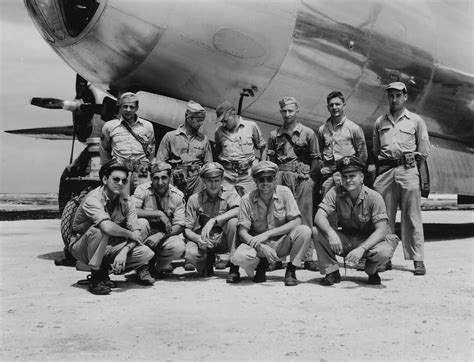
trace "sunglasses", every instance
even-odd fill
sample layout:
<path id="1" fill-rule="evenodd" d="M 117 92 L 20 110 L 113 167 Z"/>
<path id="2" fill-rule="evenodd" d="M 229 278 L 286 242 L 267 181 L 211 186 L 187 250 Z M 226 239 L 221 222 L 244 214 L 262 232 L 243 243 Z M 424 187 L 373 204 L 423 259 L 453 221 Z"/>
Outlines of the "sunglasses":
<path id="1" fill-rule="evenodd" d="M 274 180 L 274 176 L 262 176 L 257 178 L 258 182 L 263 183 L 272 183 Z"/>
<path id="2" fill-rule="evenodd" d="M 121 182 L 124 186 L 125 185 L 128 183 L 128 179 L 127 178 L 113 177 L 112 178 L 113 182 L 118 184 L 119 183 Z"/>

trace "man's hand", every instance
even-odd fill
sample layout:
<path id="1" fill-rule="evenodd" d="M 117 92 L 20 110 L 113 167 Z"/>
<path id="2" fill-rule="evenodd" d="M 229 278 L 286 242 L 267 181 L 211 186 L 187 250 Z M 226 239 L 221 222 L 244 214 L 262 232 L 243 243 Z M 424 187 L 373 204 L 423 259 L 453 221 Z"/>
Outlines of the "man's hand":
<path id="1" fill-rule="evenodd" d="M 365 249 L 359 246 L 351 251 L 346 257 L 346 260 L 351 263 L 357 264 L 359 261 L 363 256 L 365 252 Z"/>
<path id="2" fill-rule="evenodd" d="M 338 255 L 342 254 L 343 250 L 342 242 L 337 234 L 333 235 L 331 235 L 328 240 L 330 244 L 330 246 L 333 252 Z"/>
<path id="3" fill-rule="evenodd" d="M 278 261 L 279 259 L 275 250 L 269 246 L 264 244 L 259 244 L 259 246 L 257 250 L 262 254 L 263 254 L 266 259 L 271 263 L 274 263 Z"/>
<path id="4" fill-rule="evenodd" d="M 172 229 L 172 225 L 167 215 L 163 212 L 161 212 L 159 218 L 160 220 L 165 226 L 166 233 L 171 233 Z"/>
<path id="5" fill-rule="evenodd" d="M 127 256 L 129 249 L 128 247 L 124 247 L 124 249 L 123 247 L 117 256 L 116 256 L 112 265 L 112 269 L 114 273 L 115 274 L 119 274 L 125 271 L 125 267 Z"/>
<path id="6" fill-rule="evenodd" d="M 201 249 L 206 250 L 213 247 L 214 245 L 212 243 L 204 241 L 201 237 L 200 237 L 197 242 L 197 244 L 200 250 Z"/>
<path id="7" fill-rule="evenodd" d="M 144 244 L 151 248 L 152 249 L 156 248 L 161 241 L 162 241 L 165 236 L 165 234 L 161 232 L 159 232 L 149 236 L 145 241 Z"/>
<path id="8" fill-rule="evenodd" d="M 269 240 L 269 238 L 265 232 L 258 235 L 252 237 L 249 242 L 249 245 L 255 248 L 257 245 L 265 242 Z"/>
<path id="9" fill-rule="evenodd" d="M 210 232 L 213 227 L 217 224 L 217 222 L 215 218 L 210 218 L 203 228 L 201 232 L 201 239 L 205 240 L 209 240 Z"/>
<path id="10" fill-rule="evenodd" d="M 129 239 L 140 244 L 142 243 L 141 236 L 141 234 L 139 230 L 135 230 L 131 232 L 131 237 L 130 235 Z"/>

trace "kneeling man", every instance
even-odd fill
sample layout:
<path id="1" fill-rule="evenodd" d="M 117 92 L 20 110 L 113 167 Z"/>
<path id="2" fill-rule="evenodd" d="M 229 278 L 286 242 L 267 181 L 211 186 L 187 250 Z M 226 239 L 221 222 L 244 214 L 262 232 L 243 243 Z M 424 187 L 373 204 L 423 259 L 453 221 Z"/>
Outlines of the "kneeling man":
<path id="1" fill-rule="evenodd" d="M 147 264 L 154 254 L 149 248 L 142 243 L 149 231 L 146 220 L 138 219 L 132 198 L 124 193 L 124 188 L 128 181 L 129 168 L 113 159 L 101 167 L 99 176 L 104 185 L 89 192 L 84 198 L 76 212 L 73 223 L 73 235 L 68 249 L 76 259 L 90 266 L 91 272 L 91 279 L 89 285 L 89 291 L 94 294 L 102 295 L 110 292 L 115 283 L 109 279 L 108 272 L 110 267 L 116 275 L 136 268 L 140 284 L 152 285 L 154 281 L 149 272 Z"/>
<path id="2" fill-rule="evenodd" d="M 184 254 L 185 246 L 183 233 L 185 220 L 185 209 L 184 194 L 177 188 L 170 184 L 172 166 L 167 163 L 160 161 L 151 166 L 150 172 L 152 180 L 137 187 L 134 194 L 135 203 L 138 216 L 147 219 L 150 225 L 150 234 L 143 243 L 149 247 L 154 251 L 155 256 L 150 266 L 150 270 L 156 277 L 160 277 L 166 272 L 172 272 L 171 260 L 179 259 Z"/>
<path id="3" fill-rule="evenodd" d="M 187 242 L 185 256 L 187 262 L 194 265 L 203 278 L 213 276 L 213 264 L 215 260 L 215 254 L 232 253 L 234 248 L 238 209 L 240 198 L 233 186 L 229 185 L 222 185 L 224 170 L 223 166 L 217 163 L 211 162 L 203 166 L 200 171 L 200 176 L 205 185 L 205 189 L 191 196 L 188 201 L 186 209 L 185 237 Z M 231 264 L 231 271 L 236 268 Z"/>
<path id="4" fill-rule="evenodd" d="M 339 160 L 336 165 L 337 171 L 341 173 L 342 184 L 334 187 L 328 191 L 320 205 L 315 217 L 315 222 L 318 236 L 315 246 L 318 257 L 320 271 L 325 276 L 321 281 L 321 285 L 332 285 L 341 281 L 336 254 L 345 257 L 348 262 L 357 263 L 362 257 L 366 258 L 365 271 L 368 275 L 368 283 L 374 285 L 381 285 L 381 280 L 376 268 L 385 264 L 392 256 L 398 244 L 399 238 L 390 232 L 385 204 L 381 195 L 375 191 L 363 185 L 363 177 L 364 166 L 359 159 L 354 156 L 347 156 Z M 328 220 L 332 215 L 337 215 L 338 223 L 342 230 L 334 230 Z"/>
<path id="5" fill-rule="evenodd" d="M 242 243 L 231 258 L 232 263 L 242 267 L 250 277 L 256 271 L 253 281 L 258 283 L 266 281 L 266 272 L 269 262 L 273 263 L 284 257 L 291 255 L 285 274 L 285 286 L 294 286 L 298 284 L 295 273 L 296 265 L 300 265 L 309 246 L 312 234 L 310 227 L 306 225 L 301 225 L 301 215 L 294 197 L 290 189 L 285 186 L 277 185 L 275 177 L 279 167 L 271 161 L 262 161 L 253 167 L 251 173 L 257 184 L 257 189 L 243 196 L 239 207 L 238 222 L 238 234 Z"/>

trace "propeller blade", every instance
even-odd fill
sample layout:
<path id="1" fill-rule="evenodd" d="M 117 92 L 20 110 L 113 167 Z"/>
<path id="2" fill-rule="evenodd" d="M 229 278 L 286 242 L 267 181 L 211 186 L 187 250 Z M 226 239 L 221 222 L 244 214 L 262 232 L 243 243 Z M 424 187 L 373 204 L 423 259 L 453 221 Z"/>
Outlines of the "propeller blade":
<path id="1" fill-rule="evenodd" d="M 36 97 L 31 99 L 30 103 L 35 106 L 42 107 L 40 108 L 55 109 L 63 109 L 64 101 L 60 99 L 52 98 L 46 98 Z"/>

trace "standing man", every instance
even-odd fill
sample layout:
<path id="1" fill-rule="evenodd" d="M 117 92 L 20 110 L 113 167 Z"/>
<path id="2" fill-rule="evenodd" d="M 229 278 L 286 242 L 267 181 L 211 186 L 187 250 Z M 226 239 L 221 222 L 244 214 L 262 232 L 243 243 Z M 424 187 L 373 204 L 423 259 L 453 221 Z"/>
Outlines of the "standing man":
<path id="1" fill-rule="evenodd" d="M 302 224 L 309 226 L 312 230 L 313 222 L 313 192 L 314 182 L 310 175 L 319 175 L 320 161 L 319 147 L 316 135 L 312 129 L 301 124 L 297 119 L 297 115 L 299 108 L 296 99 L 292 97 L 285 97 L 279 101 L 280 111 L 283 121 L 283 125 L 278 129 L 271 132 L 268 142 L 268 159 L 278 165 L 278 172 L 276 176 L 276 180 L 277 184 L 289 187 L 295 198 L 300 211 Z M 309 270 L 314 271 L 318 270 L 317 262 L 313 258 L 313 248 L 311 244 L 304 259 L 304 267 Z"/>
<path id="2" fill-rule="evenodd" d="M 275 262 L 282 257 L 291 256 L 285 274 L 285 286 L 294 286 L 298 284 L 295 273 L 297 265 L 301 264 L 302 259 L 310 243 L 312 232 L 310 227 L 301 223 L 301 214 L 291 190 L 287 187 L 276 184 L 276 174 L 279 166 L 269 161 L 262 161 L 252 167 L 252 175 L 256 181 L 257 189 L 248 194 L 244 195 L 240 203 L 238 217 L 238 232 L 241 242 L 231 259 L 232 263 L 243 268 L 249 276 L 253 276 L 256 269 L 253 281 L 257 283 L 266 282 L 266 271 L 269 262 Z"/>
<path id="3" fill-rule="evenodd" d="M 327 97 L 327 106 L 330 116 L 326 122 L 318 130 L 318 137 L 323 163 L 321 170 L 322 181 L 322 193 L 323 197 L 334 185 L 340 184 L 340 175 L 336 169 L 336 162 L 345 156 L 354 156 L 358 158 L 363 165 L 366 165 L 367 159 L 367 148 L 364 134 L 360 126 L 359 126 L 345 116 L 345 108 L 346 106 L 345 99 L 342 93 L 338 91 L 332 91 Z"/>
<path id="4" fill-rule="evenodd" d="M 321 285 L 329 286 L 340 282 L 341 278 L 336 255 L 344 256 L 350 263 L 358 263 L 361 258 L 366 257 L 365 271 L 368 275 L 368 284 L 380 286 L 381 282 L 377 267 L 385 264 L 392 256 L 398 244 L 398 237 L 390 233 L 384 201 L 381 195 L 363 185 L 364 172 L 365 166 L 360 160 L 353 156 L 345 156 L 336 163 L 336 169 L 341 175 L 341 184 L 328 191 L 320 205 L 315 217 L 315 222 L 318 235 L 315 245 L 321 272 L 325 276 L 321 281 Z M 337 216 L 341 230 L 336 229 L 331 225 L 329 220 L 331 215 Z"/>
<path id="5" fill-rule="evenodd" d="M 171 176 L 171 165 L 160 161 L 150 167 L 151 181 L 140 185 L 135 189 L 134 198 L 138 217 L 147 219 L 150 226 L 150 234 L 145 239 L 144 244 L 151 248 L 156 255 L 150 265 L 150 271 L 156 276 L 160 277 L 166 272 L 172 272 L 171 260 L 179 259 L 184 254 L 185 246 L 183 234 L 185 219 L 185 207 L 184 196 L 182 192 L 170 184 Z"/>
<path id="6" fill-rule="evenodd" d="M 188 201 L 186 208 L 186 222 L 184 234 L 187 240 L 185 257 L 187 262 L 192 263 L 203 277 L 213 276 L 213 265 L 216 253 L 222 253 L 233 252 L 234 248 L 238 207 L 241 199 L 233 186 L 223 184 L 224 169 L 220 164 L 212 162 L 202 167 L 199 174 L 205 185 L 205 189 L 191 196 Z M 231 268 L 227 282 L 232 283 L 238 282 L 240 278 L 238 268 L 231 264 Z"/>
<path id="7" fill-rule="evenodd" d="M 373 187 L 382 194 L 386 204 L 389 222 L 392 232 L 394 232 L 397 207 L 399 204 L 401 211 L 401 235 L 405 260 L 414 260 L 414 275 L 423 275 L 427 272 L 424 263 L 424 240 L 423 225 L 421 215 L 421 198 L 419 186 L 419 174 L 417 163 L 424 162 L 429 155 L 431 150 L 427 128 L 422 118 L 416 114 L 407 110 L 405 106 L 408 98 L 405 84 L 401 82 L 390 83 L 386 88 L 390 110 L 388 114 L 379 117 L 375 123 L 373 133 L 373 150 L 376 157 L 377 174 Z"/>
<path id="8" fill-rule="evenodd" d="M 220 162 L 224 167 L 224 184 L 229 184 L 235 187 L 238 192 L 241 196 L 255 189 L 255 184 L 253 179 L 250 174 L 251 167 L 256 163 L 255 150 L 259 150 L 260 156 L 259 161 L 263 159 L 265 155 L 265 147 L 266 143 L 262 136 L 260 129 L 255 122 L 242 119 L 236 112 L 235 108 L 230 102 L 225 101 L 216 108 L 217 121 L 223 124 L 215 131 L 215 149 Z"/>
<path id="9" fill-rule="evenodd" d="M 186 200 L 193 194 L 201 190 L 205 187 L 200 180 L 199 175 L 199 170 L 202 165 L 208 162 L 212 162 L 212 154 L 208 137 L 199 132 L 199 130 L 205 119 L 206 113 L 205 109 L 199 104 L 191 100 L 187 104 L 185 116 L 185 122 L 176 129 L 165 134 L 158 148 L 157 160 L 169 163 L 172 167 L 173 184 L 183 192 Z"/>
<path id="10" fill-rule="evenodd" d="M 102 295 L 109 294 L 115 283 L 108 278 L 109 267 L 117 274 L 137 269 L 139 283 L 146 285 L 152 285 L 154 281 L 149 272 L 147 264 L 153 257 L 153 252 L 146 246 L 142 242 L 149 232 L 146 220 L 138 219 L 132 198 L 124 193 L 124 188 L 128 181 L 128 167 L 113 160 L 100 167 L 99 176 L 104 185 L 91 191 L 86 195 L 76 211 L 73 223 L 73 234 L 69 246 L 69 250 L 74 257 L 89 266 L 91 270 L 91 279 L 89 285 L 89 291 L 94 294 Z"/>
<path id="11" fill-rule="evenodd" d="M 121 95 L 118 100 L 117 105 L 120 109 L 119 118 L 106 122 L 102 128 L 101 143 L 99 148 L 102 165 L 113 159 L 125 164 L 128 169 L 131 173 L 131 184 L 127 190 L 133 192 L 134 188 L 140 183 L 145 182 L 148 178 L 148 169 L 155 156 L 155 139 L 153 127 L 151 123 L 138 117 L 136 114 L 139 106 L 138 98 L 135 93 L 127 92 Z"/>

